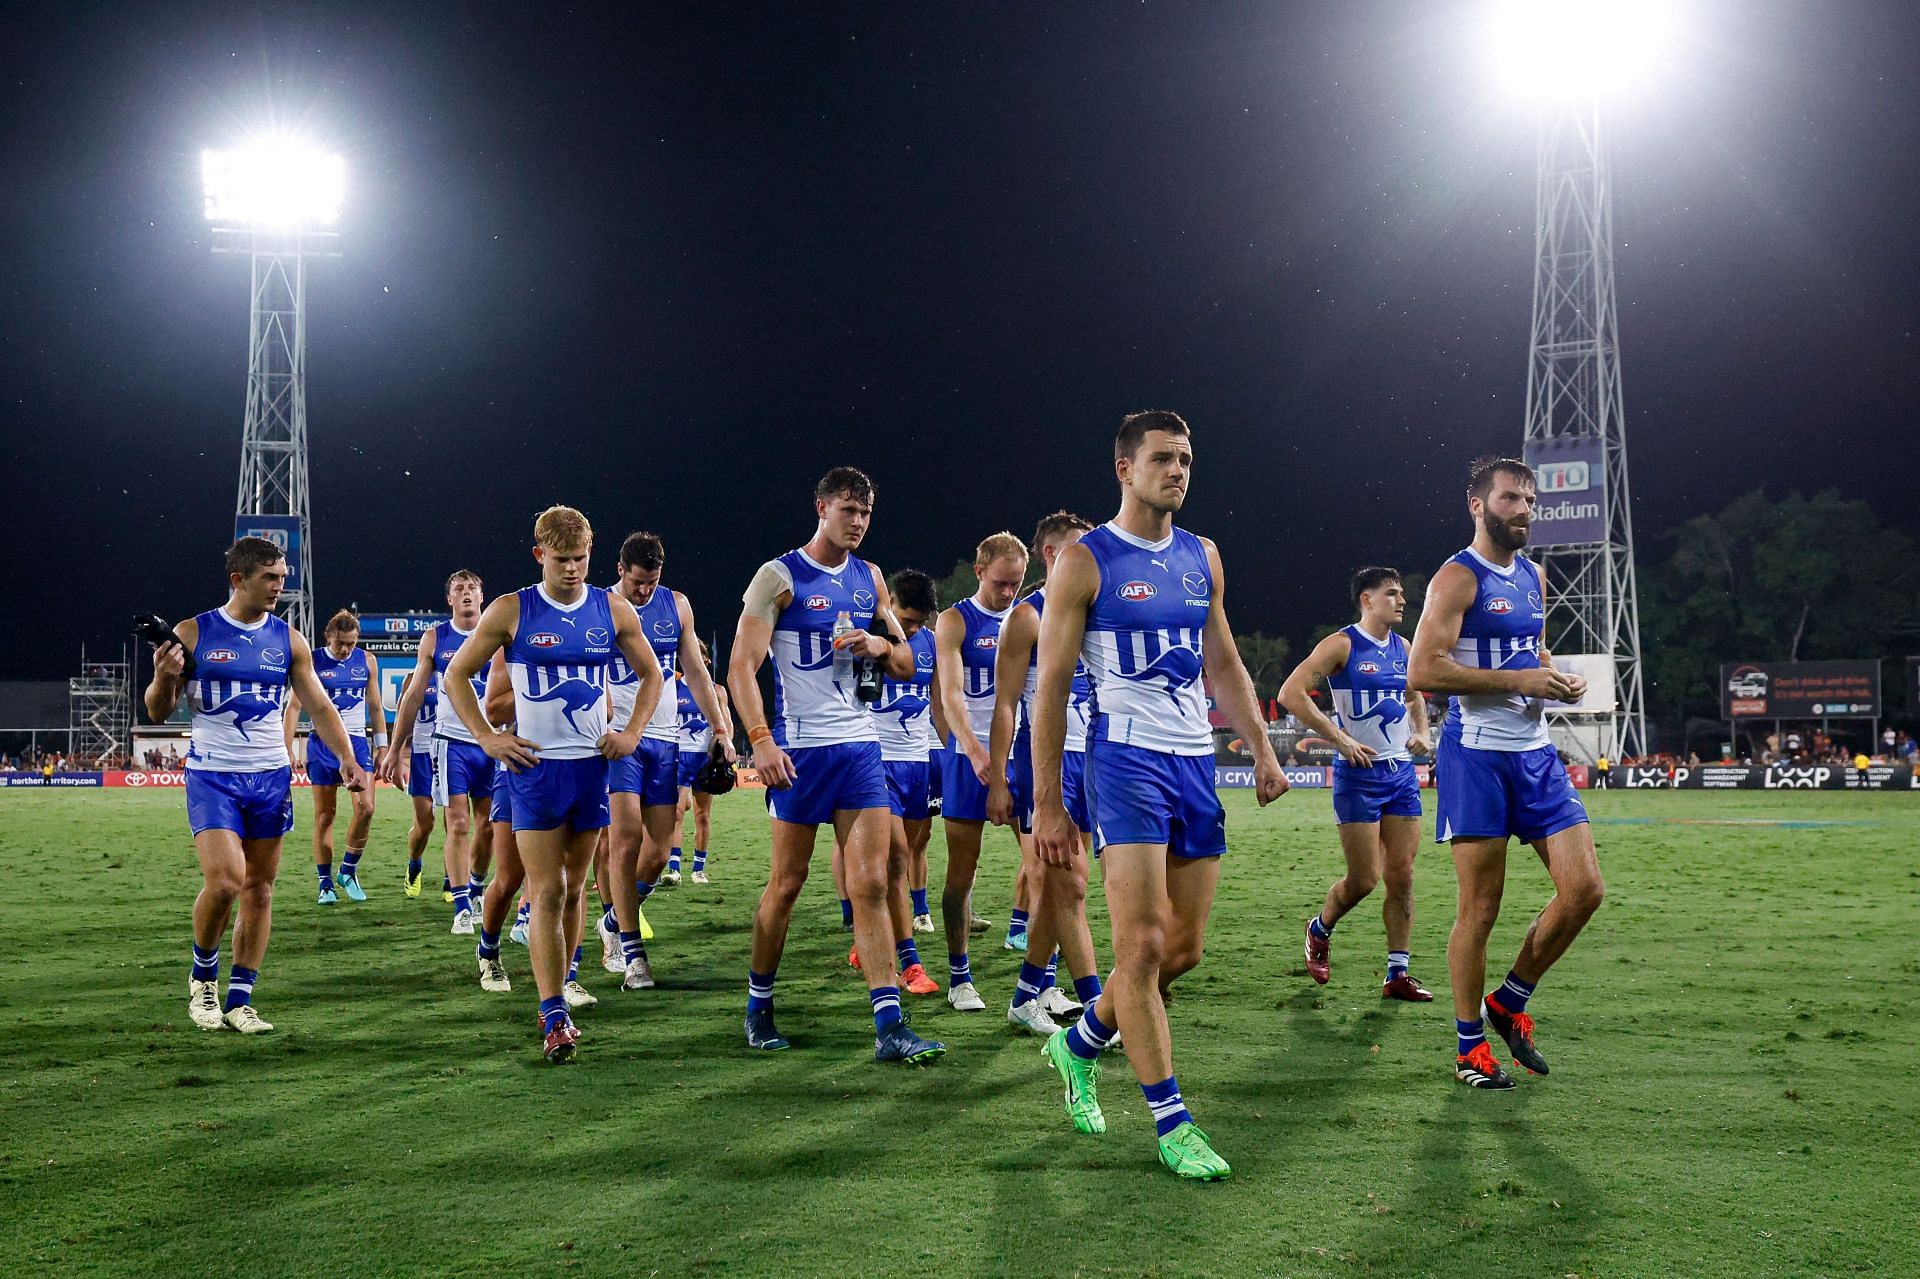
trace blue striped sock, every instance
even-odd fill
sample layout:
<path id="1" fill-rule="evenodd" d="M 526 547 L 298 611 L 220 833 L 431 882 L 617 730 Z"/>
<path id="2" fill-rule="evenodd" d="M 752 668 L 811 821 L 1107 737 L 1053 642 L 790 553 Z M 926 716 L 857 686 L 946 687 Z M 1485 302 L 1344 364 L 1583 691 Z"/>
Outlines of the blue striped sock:
<path id="1" fill-rule="evenodd" d="M 1030 914 L 1027 910 L 1015 909 L 1011 911 L 1008 929 L 1009 935 L 1024 933 L 1029 929 Z"/>
<path id="2" fill-rule="evenodd" d="M 224 1007 L 227 1012 L 250 1003 L 253 990 L 258 978 L 257 970 L 236 965 L 230 969 L 229 982 Z"/>
<path id="3" fill-rule="evenodd" d="M 1456 1020 L 1456 1028 L 1458 1045 L 1457 1054 L 1464 1058 L 1476 1047 L 1485 1042 L 1484 1026 L 1481 1020 L 1476 1018 L 1472 1020 Z"/>
<path id="4" fill-rule="evenodd" d="M 630 964 L 645 955 L 645 951 L 641 936 L 638 931 L 623 931 L 618 933 L 624 960 Z"/>
<path id="5" fill-rule="evenodd" d="M 636 884 L 637 905 L 643 905 L 655 889 L 656 884 L 648 882 Z"/>
<path id="6" fill-rule="evenodd" d="M 869 993 L 876 1033 L 882 1033 L 902 1020 L 902 1015 L 898 988 L 893 986 L 872 988 Z"/>
<path id="7" fill-rule="evenodd" d="M 1041 988 L 1043 990 L 1057 985 L 1057 975 L 1060 958 L 1059 950 L 1056 946 L 1045 967 Z"/>
<path id="8" fill-rule="evenodd" d="M 1330 937 L 1332 929 L 1323 923 L 1321 917 L 1317 914 L 1309 921 L 1308 929 L 1315 937 L 1324 940 Z"/>
<path id="9" fill-rule="evenodd" d="M 1018 1007 L 1037 998 L 1043 988 L 1045 969 L 1039 966 L 1023 960 L 1017 980 L 1015 993 L 1012 1000 L 1012 1006 Z"/>
<path id="10" fill-rule="evenodd" d="M 1535 984 L 1526 982 L 1510 970 L 1503 984 L 1489 999 L 1501 1010 L 1511 1016 L 1525 1012 L 1529 1000 L 1535 989 Z"/>
<path id="11" fill-rule="evenodd" d="M 540 1000 L 539 1009 L 543 1033 L 550 1033 L 568 1021 L 568 1013 L 564 997 L 558 995 Z"/>
<path id="12" fill-rule="evenodd" d="M 1174 1077 L 1170 1076 L 1156 1084 L 1141 1084 L 1142 1091 L 1154 1116 L 1158 1135 L 1164 1136 L 1183 1123 L 1191 1122 L 1191 1116 L 1182 1098 Z"/>
<path id="13" fill-rule="evenodd" d="M 1096 973 L 1084 977 L 1074 979 L 1073 984 L 1076 999 L 1085 1007 L 1091 1007 L 1100 995 L 1103 988 L 1101 980 Z"/>
<path id="14" fill-rule="evenodd" d="M 331 864 L 316 864 L 316 870 L 319 889 L 323 892 L 334 887 Z"/>
<path id="15" fill-rule="evenodd" d="M 196 943 L 192 945 L 192 955 L 191 978 L 196 981 L 218 981 L 220 952 L 217 945 L 210 949 L 204 949 Z"/>
<path id="16" fill-rule="evenodd" d="M 749 971 L 749 995 L 747 1009 L 749 1014 L 757 1012 L 770 1012 L 772 1008 L 775 976 L 774 972 L 762 973 Z"/>
<path id="17" fill-rule="evenodd" d="M 613 904 L 609 903 L 605 905 L 601 919 L 603 930 L 607 932 L 619 932 L 619 924 L 616 911 Z"/>
<path id="18" fill-rule="evenodd" d="M 423 872 L 423 860 L 417 857 L 413 857 L 408 859 L 407 868 L 407 876 L 409 880 L 416 878 Z"/>
<path id="19" fill-rule="evenodd" d="M 470 876 L 468 886 L 468 895 L 471 908 L 477 910 L 484 894 L 485 884 L 484 876 Z"/>
<path id="20" fill-rule="evenodd" d="M 352 877 L 356 875 L 359 862 L 364 853 L 364 849 L 355 849 L 350 847 L 345 850 L 341 865 L 341 875 Z"/>
<path id="21" fill-rule="evenodd" d="M 950 986 L 957 986 L 964 983 L 971 983 L 971 978 L 969 958 L 966 952 L 956 954 L 949 952 L 949 962 Z"/>
<path id="22" fill-rule="evenodd" d="M 692 867 L 693 872 L 704 872 L 708 854 L 706 849 L 696 849 L 693 856 Z"/>
<path id="23" fill-rule="evenodd" d="M 469 890 L 464 886 L 454 890 L 453 912 L 457 915 L 462 912 L 471 910 L 471 903 Z"/>
<path id="24" fill-rule="evenodd" d="M 930 913 L 928 902 L 928 890 L 924 888 L 910 889 L 914 914 L 919 915 L 926 915 Z"/>
<path id="25" fill-rule="evenodd" d="M 499 933 L 486 930 L 483 926 L 479 931 L 479 940 L 476 946 L 476 955 L 478 959 L 493 960 L 498 960 L 500 953 Z"/>
<path id="26" fill-rule="evenodd" d="M 530 921 L 530 901 L 521 901 L 516 914 L 516 924 L 524 926 Z"/>
<path id="27" fill-rule="evenodd" d="M 843 897 L 839 899 L 843 925 L 851 925 L 853 921 L 853 911 L 851 900 Z"/>
<path id="28" fill-rule="evenodd" d="M 910 936 L 896 943 L 896 956 L 898 969 L 903 972 L 921 962 L 915 941 Z"/>
<path id="29" fill-rule="evenodd" d="M 1094 1001 L 1088 1001 L 1078 1022 L 1068 1028 L 1065 1041 L 1068 1048 L 1074 1055 L 1091 1061 L 1109 1046 L 1117 1031 L 1106 1026 L 1096 1014 L 1096 1005 Z"/>
<path id="30" fill-rule="evenodd" d="M 670 850 L 668 868 L 675 871 L 680 871 L 682 851 L 681 846 L 675 845 Z"/>
<path id="31" fill-rule="evenodd" d="M 583 946 L 577 946 L 571 958 L 567 974 L 566 981 L 571 982 L 576 981 L 583 953 Z"/>
<path id="32" fill-rule="evenodd" d="M 1387 958 L 1386 981 L 1390 982 L 1407 974 L 1409 966 L 1410 956 L 1408 952 L 1402 951 L 1389 951 Z"/>

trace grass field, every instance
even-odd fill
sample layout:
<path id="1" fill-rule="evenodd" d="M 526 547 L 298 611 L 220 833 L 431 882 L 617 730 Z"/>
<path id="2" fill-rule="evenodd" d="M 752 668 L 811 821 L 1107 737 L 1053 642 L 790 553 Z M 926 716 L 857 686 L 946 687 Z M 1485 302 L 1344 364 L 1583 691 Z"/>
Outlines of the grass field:
<path id="1" fill-rule="evenodd" d="M 1296 792 L 1265 813 L 1230 795 L 1233 844 L 1205 960 L 1171 1009 L 1181 1087 L 1237 1175 L 1219 1186 L 1178 1184 L 1154 1162 L 1151 1122 L 1123 1062 L 1108 1064 L 1104 1138 L 1072 1133 L 1036 1041 L 1014 1037 L 997 1010 L 963 1017 L 938 1000 L 914 1002 L 916 1025 L 954 1050 L 927 1070 L 874 1066 L 864 990 L 850 972 L 824 860 L 802 903 L 780 977 L 781 1023 L 796 1051 L 752 1056 L 740 1041 L 748 925 L 766 862 L 763 809 L 747 794 L 719 806 L 713 887 L 655 896 L 657 991 L 621 999 L 595 965 L 581 1062 L 554 1070 L 539 1060 L 524 950 L 506 948 L 515 993 L 486 996 L 435 892 L 409 902 L 399 891 L 403 807 L 386 793 L 365 872 L 373 900 L 319 910 L 304 845 L 291 843 L 257 1004 L 280 1031 L 258 1039 L 195 1031 L 184 1014 L 188 903 L 197 883 L 179 793 L 0 794 L 0 862 L 10 954 L 0 975 L 0 1266 L 6 1275 L 1038 1275 L 1775 1276 L 1919 1274 L 1920 796 L 1834 793 L 1608 793 L 1591 796 L 1609 901 L 1533 1002 L 1555 1073 L 1506 1094 L 1475 1094 L 1453 1082 L 1443 949 L 1454 884 L 1444 850 L 1422 847 L 1414 969 L 1440 996 L 1433 1006 L 1381 1005 L 1379 915 L 1365 905 L 1338 930 L 1333 984 L 1315 989 L 1301 966 L 1297 929 L 1336 872 L 1326 793 Z M 1495 949 L 1495 981 L 1547 884 L 1531 856 L 1516 858 Z M 990 1004 L 1007 999 L 1017 963 L 994 936 L 977 943 L 974 968 Z M 1013 860 L 1003 833 L 984 859 L 979 906 L 1004 922 Z"/>

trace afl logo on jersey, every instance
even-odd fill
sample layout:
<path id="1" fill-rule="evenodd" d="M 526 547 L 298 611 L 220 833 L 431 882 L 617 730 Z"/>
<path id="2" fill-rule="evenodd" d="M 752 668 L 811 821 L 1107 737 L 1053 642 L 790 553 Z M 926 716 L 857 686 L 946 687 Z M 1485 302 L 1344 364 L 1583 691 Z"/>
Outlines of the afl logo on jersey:
<path id="1" fill-rule="evenodd" d="M 977 649 L 990 650 L 997 647 L 997 635 L 982 635 L 975 638 L 974 645 Z"/>
<path id="2" fill-rule="evenodd" d="M 1119 587 L 1116 593 L 1120 599 L 1131 602 L 1144 602 L 1157 596 L 1157 588 L 1151 583 L 1140 580 L 1132 580 Z"/>
<path id="3" fill-rule="evenodd" d="M 1505 597 L 1497 596 L 1489 599 L 1485 606 L 1487 612 L 1504 615 L 1512 612 L 1514 608 L 1513 602 Z"/>
<path id="4" fill-rule="evenodd" d="M 206 661 L 223 664 L 232 662 L 238 659 L 238 653 L 234 650 L 227 648 L 217 648 L 207 652 L 203 656 Z"/>
<path id="5" fill-rule="evenodd" d="M 527 640 L 528 646 L 537 649 L 547 649 L 555 647 L 562 643 L 562 637 L 554 633 L 548 632 L 539 632 L 529 636 Z"/>
<path id="6" fill-rule="evenodd" d="M 823 611 L 829 609 L 832 605 L 832 601 L 824 595 L 815 594 L 808 597 L 803 601 L 803 607 L 813 611 Z"/>
<path id="7" fill-rule="evenodd" d="M 1381 668 L 1377 662 L 1370 660 L 1365 660 L 1356 664 L 1354 668 L 1357 673 L 1372 675 L 1378 673 Z"/>

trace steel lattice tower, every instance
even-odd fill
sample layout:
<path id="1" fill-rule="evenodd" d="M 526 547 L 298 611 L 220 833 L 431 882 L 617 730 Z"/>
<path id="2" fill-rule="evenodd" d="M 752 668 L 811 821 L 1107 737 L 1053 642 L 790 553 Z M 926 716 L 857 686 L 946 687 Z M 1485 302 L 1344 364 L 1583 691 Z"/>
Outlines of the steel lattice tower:
<path id="1" fill-rule="evenodd" d="M 1613 655 L 1617 703 L 1601 745 L 1616 757 L 1648 750 L 1620 365 L 1612 235 L 1612 192 L 1599 99 L 1590 96 L 1542 108 L 1537 141 L 1536 251 L 1525 428 L 1528 447 L 1547 441 L 1598 440 L 1604 461 L 1604 540 L 1556 547 L 1536 554 L 1549 591 L 1548 636 L 1555 651 Z"/>

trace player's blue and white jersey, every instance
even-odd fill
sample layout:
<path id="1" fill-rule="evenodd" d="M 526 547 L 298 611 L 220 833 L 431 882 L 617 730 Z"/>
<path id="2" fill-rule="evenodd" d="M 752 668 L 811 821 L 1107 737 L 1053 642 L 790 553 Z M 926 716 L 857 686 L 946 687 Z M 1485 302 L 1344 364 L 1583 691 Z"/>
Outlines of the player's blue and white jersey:
<path id="1" fill-rule="evenodd" d="M 1350 653 L 1343 667 L 1327 677 L 1335 723 L 1350 737 L 1375 751 L 1378 760 L 1395 761 L 1411 759 L 1407 744 L 1412 731 L 1407 706 L 1408 649 L 1402 636 L 1390 630 L 1384 641 L 1377 641 L 1356 623 L 1344 628 L 1350 643 Z"/>
<path id="2" fill-rule="evenodd" d="M 1545 613 L 1538 568 L 1522 555 L 1505 569 L 1489 563 L 1470 547 L 1451 557 L 1449 562 L 1463 565 L 1475 574 L 1476 593 L 1464 616 L 1452 657 L 1464 667 L 1489 670 L 1537 669 Z M 1477 750 L 1528 751 L 1551 745 L 1543 700 L 1510 693 L 1455 694 L 1443 731 L 1460 744 Z"/>
<path id="3" fill-rule="evenodd" d="M 270 614 L 250 625 L 237 622 L 222 607 L 196 616 L 198 634 L 192 655 L 196 668 L 186 690 L 192 715 L 187 768 L 211 772 L 252 772 L 290 766 L 283 735 L 283 714 L 291 653 L 290 630 L 285 620 Z"/>
<path id="4" fill-rule="evenodd" d="M 929 758 L 931 739 L 931 710 L 936 653 L 935 637 L 932 628 L 922 627 L 905 641 L 914 654 L 915 672 L 909 680 L 898 681 L 889 676 L 883 677 L 881 699 L 870 707 L 877 726 L 883 761 L 925 763 Z"/>
<path id="5" fill-rule="evenodd" d="M 313 666 L 332 704 L 338 713 L 349 736 L 364 736 L 368 732 L 366 698 L 371 673 L 370 662 L 364 650 L 356 647 L 344 658 L 335 658 L 325 646 L 312 653 Z"/>
<path id="6" fill-rule="evenodd" d="M 1066 734 L 1063 746 L 1066 751 L 1084 752 L 1090 727 L 1091 706 L 1093 689 L 1084 662 L 1077 661 L 1071 682 L 1066 711 Z M 1038 642 L 1030 659 L 1025 685 L 1020 702 L 1020 733 L 1025 736 L 1031 732 L 1033 698 L 1037 690 Z M 1043 614 L 1045 589 L 1042 585 L 1021 601 L 1030 605 L 1037 614 Z"/>
<path id="7" fill-rule="evenodd" d="M 434 723 L 434 736 L 450 740 L 471 743 L 478 742 L 444 694 L 446 672 L 462 644 L 473 632 L 461 630 L 450 621 L 435 624 L 433 631 L 433 662 L 435 670 L 435 694 L 442 705 Z M 476 698 L 484 708 L 486 693 L 486 671 L 484 667 L 470 682 Z"/>
<path id="8" fill-rule="evenodd" d="M 1184 756 L 1211 755 L 1213 748 L 1202 679 L 1204 630 L 1215 586 L 1202 540 L 1176 527 L 1163 542 L 1148 543 L 1108 522 L 1079 541 L 1093 555 L 1101 578 L 1087 617 L 1081 657 L 1093 689 L 1091 731 L 1099 739 Z"/>
<path id="9" fill-rule="evenodd" d="M 661 696 L 644 728 L 643 737 L 679 743 L 679 723 L 676 703 L 671 690 L 675 683 L 681 631 L 674 592 L 658 585 L 645 605 L 633 605 L 639 618 L 641 632 L 651 646 L 664 679 Z M 638 695 L 639 679 L 616 644 L 608 670 L 608 685 L 611 696 L 611 724 L 616 731 L 626 728 Z M 608 596 L 617 594 L 609 587 Z"/>
<path id="10" fill-rule="evenodd" d="M 420 709 L 415 716 L 411 742 L 413 751 L 427 751 L 429 739 L 435 735 L 438 704 L 437 680 L 429 680 L 421 702 Z"/>
<path id="11" fill-rule="evenodd" d="M 607 673 L 615 647 L 609 596 L 605 590 L 589 588 L 569 607 L 553 601 L 540 584 L 517 591 L 521 616 L 508 650 L 508 666 L 515 694 L 515 732 L 535 744 L 542 759 L 580 759 L 599 755 L 598 743 L 608 730 Z"/>
<path id="12" fill-rule="evenodd" d="M 964 624 L 964 634 L 960 645 L 962 691 L 967 722 L 983 747 L 989 740 L 996 693 L 996 669 L 999 635 L 1010 609 L 997 612 L 985 609 L 969 596 L 954 606 Z"/>
<path id="13" fill-rule="evenodd" d="M 832 634 L 838 613 L 847 612 L 853 626 L 864 631 L 873 625 L 879 592 L 872 567 L 851 555 L 838 568 L 828 569 L 797 548 L 768 563 L 791 587 L 791 602 L 775 619 L 770 650 L 775 686 L 774 739 L 783 749 L 878 741 L 877 725 L 867 706 L 859 701 L 851 677 L 844 686 L 835 678 Z"/>
<path id="14" fill-rule="evenodd" d="M 673 681 L 675 710 L 677 718 L 680 751 L 706 754 L 710 750 L 714 737 L 714 730 L 694 699 L 684 675 Z"/>

